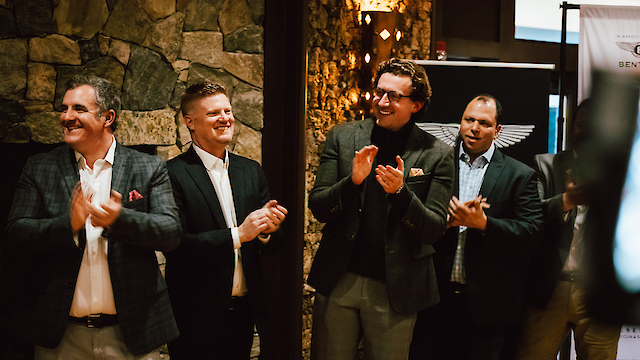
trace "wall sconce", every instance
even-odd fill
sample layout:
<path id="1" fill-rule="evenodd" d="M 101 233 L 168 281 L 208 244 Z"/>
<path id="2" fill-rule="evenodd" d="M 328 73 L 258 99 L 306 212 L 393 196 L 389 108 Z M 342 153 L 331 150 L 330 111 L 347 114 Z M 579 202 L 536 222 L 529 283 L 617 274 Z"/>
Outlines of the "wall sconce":
<path id="1" fill-rule="evenodd" d="M 361 105 L 364 110 L 365 117 L 370 115 L 373 74 L 380 62 L 396 56 L 399 52 L 404 38 L 401 30 L 403 22 L 403 14 L 396 10 L 392 11 L 362 11 L 361 15 L 362 37 L 362 80 Z"/>

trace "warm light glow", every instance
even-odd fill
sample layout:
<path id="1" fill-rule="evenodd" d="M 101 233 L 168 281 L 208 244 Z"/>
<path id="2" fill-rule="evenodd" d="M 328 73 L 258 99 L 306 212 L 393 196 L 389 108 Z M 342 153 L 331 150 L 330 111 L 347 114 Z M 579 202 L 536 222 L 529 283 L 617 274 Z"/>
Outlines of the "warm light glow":
<path id="1" fill-rule="evenodd" d="M 366 92 L 365 94 L 365 98 L 368 102 L 370 100 L 371 96 L 372 95 L 368 92 Z"/>
<path id="2" fill-rule="evenodd" d="M 387 29 L 383 29 L 383 30 L 379 35 L 382 39 L 386 41 L 391 35 Z"/>
<path id="3" fill-rule="evenodd" d="M 403 12 L 406 6 L 402 0 L 354 0 L 354 3 L 360 3 L 360 11 L 376 11 L 391 12 L 397 9 L 399 12 Z"/>
<path id="4" fill-rule="evenodd" d="M 401 31 L 398 30 L 396 33 L 396 41 L 400 41 L 401 37 L 402 39 L 402 35 Z"/>
<path id="5" fill-rule="evenodd" d="M 369 14 L 368 13 L 365 17 L 365 22 L 368 26 L 371 22 L 371 18 Z"/>
<path id="6" fill-rule="evenodd" d="M 371 58 L 370 54 L 368 53 L 366 53 L 364 58 L 365 62 L 366 63 L 368 64 L 370 62 Z"/>

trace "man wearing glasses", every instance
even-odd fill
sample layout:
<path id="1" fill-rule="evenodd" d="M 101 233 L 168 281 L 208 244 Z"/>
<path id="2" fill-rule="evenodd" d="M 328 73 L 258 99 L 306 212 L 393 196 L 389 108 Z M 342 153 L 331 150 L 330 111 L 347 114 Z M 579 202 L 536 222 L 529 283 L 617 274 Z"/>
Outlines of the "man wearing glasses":
<path id="1" fill-rule="evenodd" d="M 409 60 L 391 59 L 380 64 L 377 72 L 372 107 L 375 118 L 336 126 L 328 135 L 320 163 L 314 188 L 310 194 L 309 206 L 316 218 L 326 224 L 308 281 L 316 290 L 311 359 L 355 360 L 360 338 L 364 338 L 366 359 L 407 359 L 417 312 L 435 304 L 439 300 L 432 256 L 434 252 L 432 245 L 446 228 L 446 210 L 451 191 L 454 173 L 453 153 L 451 148 L 418 128 L 413 121 L 422 116 L 431 97 L 431 89 L 426 74 L 422 68 Z"/>

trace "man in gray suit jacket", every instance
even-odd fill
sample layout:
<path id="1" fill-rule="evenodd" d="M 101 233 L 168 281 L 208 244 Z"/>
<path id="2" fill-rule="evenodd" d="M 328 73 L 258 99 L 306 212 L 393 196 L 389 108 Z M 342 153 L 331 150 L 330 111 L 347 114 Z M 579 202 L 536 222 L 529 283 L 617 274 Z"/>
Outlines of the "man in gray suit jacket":
<path id="1" fill-rule="evenodd" d="M 171 250 L 179 244 L 180 225 L 167 170 L 159 158 L 125 148 L 113 136 L 120 108 L 119 93 L 108 81 L 95 77 L 79 76 L 72 79 L 63 100 L 60 121 L 67 145 L 29 159 L 18 182 L 13 204 L 7 224 L 7 243 L 11 250 L 29 254 L 30 264 L 19 299 L 14 320 L 16 333 L 35 344 L 35 359 L 93 359 L 95 354 L 108 354 L 117 359 L 159 359 L 159 347 L 178 336 L 178 330 L 173 316 L 165 283 L 161 275 L 154 250 Z"/>
<path id="2" fill-rule="evenodd" d="M 432 245 L 444 231 L 446 223 L 446 205 L 450 197 L 454 171 L 452 149 L 418 128 L 412 118 L 422 116 L 432 92 L 423 68 L 407 60 L 393 59 L 380 64 L 376 77 L 372 108 L 376 118 L 337 126 L 327 137 L 314 188 L 310 194 L 309 205 L 317 219 L 327 223 L 323 230 L 323 237 L 307 282 L 317 290 L 314 308 L 312 359 L 350 360 L 355 359 L 360 337 L 364 336 L 365 352 L 368 359 L 407 359 L 417 312 L 439 302 L 432 256 L 434 250 Z"/>

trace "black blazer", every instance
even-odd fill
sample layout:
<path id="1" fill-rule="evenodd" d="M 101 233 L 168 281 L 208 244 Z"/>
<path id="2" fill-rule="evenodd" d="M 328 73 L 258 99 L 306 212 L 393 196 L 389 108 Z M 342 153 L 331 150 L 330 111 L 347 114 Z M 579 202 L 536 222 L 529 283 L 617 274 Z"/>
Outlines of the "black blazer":
<path id="1" fill-rule="evenodd" d="M 231 231 L 226 225 L 219 201 L 206 169 L 194 149 L 190 150 L 167 163 L 182 226 L 181 244 L 173 251 L 164 253 L 167 259 L 166 274 L 170 297 L 181 334 L 177 340 L 169 344 L 170 353 L 183 355 L 186 359 L 213 358 L 211 339 L 225 329 L 226 324 L 219 322 L 220 314 L 228 310 L 231 296 L 234 267 L 234 255 Z M 255 161 L 229 153 L 229 175 L 238 225 L 251 212 L 262 207 L 270 198 L 266 179 L 260 164 Z M 257 239 L 242 244 L 241 250 L 243 270 L 246 278 L 252 314 L 259 332 L 263 332 L 265 328 L 265 307 L 260 258 L 262 253 L 272 254 L 281 247 L 283 238 L 281 229 L 272 234 L 270 241 L 265 246 Z"/>
<path id="2" fill-rule="evenodd" d="M 432 259 L 434 251 L 432 244 L 439 238 L 446 225 L 446 208 L 450 198 L 453 176 L 453 154 L 451 148 L 431 135 L 421 130 L 414 124 L 411 129 L 402 157 L 405 167 L 404 178 L 405 190 L 389 199 L 389 207 L 380 210 L 387 213 L 385 243 L 385 269 L 390 302 L 396 312 L 405 313 L 416 312 L 439 302 L 436 277 Z M 322 231 L 323 236 L 307 282 L 323 295 L 330 293 L 345 272 L 349 262 L 360 221 L 366 186 L 381 186 L 376 182 L 366 181 L 354 191 L 351 179 L 354 152 L 371 143 L 371 135 L 374 124 L 373 118 L 337 126 L 329 133 L 321 158 L 314 187 L 309 197 L 309 206 L 316 218 L 326 224 Z M 410 168 L 421 168 L 424 174 L 417 176 L 410 176 Z"/>
<path id="3" fill-rule="evenodd" d="M 536 186 L 536 174 L 534 170 L 522 163 L 501 153 L 497 148 L 485 174 L 480 193 L 491 206 L 485 212 L 488 218 L 487 227 L 484 233 L 476 229 L 468 229 L 464 256 L 468 304 L 472 318 L 479 326 L 498 326 L 511 324 L 519 320 L 523 302 L 523 296 L 529 268 L 531 254 L 540 242 L 542 233 L 542 212 Z M 443 302 L 451 300 L 450 279 L 458 238 L 458 228 L 454 227 L 449 229 L 435 245 L 436 251 L 435 259 L 441 297 Z M 459 188 L 458 165 L 458 151 L 456 151 L 456 179 L 454 184 L 456 196 Z"/>
<path id="4" fill-rule="evenodd" d="M 147 353 L 176 338 L 178 331 L 172 312 L 165 282 L 161 275 L 154 250 L 170 250 L 178 246 L 180 229 L 177 209 L 174 201 L 166 168 L 160 159 L 125 147 L 118 143 L 115 152 L 111 188 L 122 194 L 122 209 L 118 218 L 108 231 L 108 259 L 119 324 L 127 347 L 134 354 Z M 17 184 L 14 200 L 7 224 L 7 243 L 15 250 L 29 256 L 30 264 L 26 277 L 24 290 L 19 296 L 14 323 L 18 334 L 38 345 L 49 348 L 57 347 L 65 331 L 84 249 L 75 245 L 70 223 L 69 204 L 73 188 L 80 179 L 73 151 L 65 145 L 48 152 L 31 157 L 25 166 Z M 139 200 L 128 201 L 128 194 L 135 189 L 142 196 Z"/>

